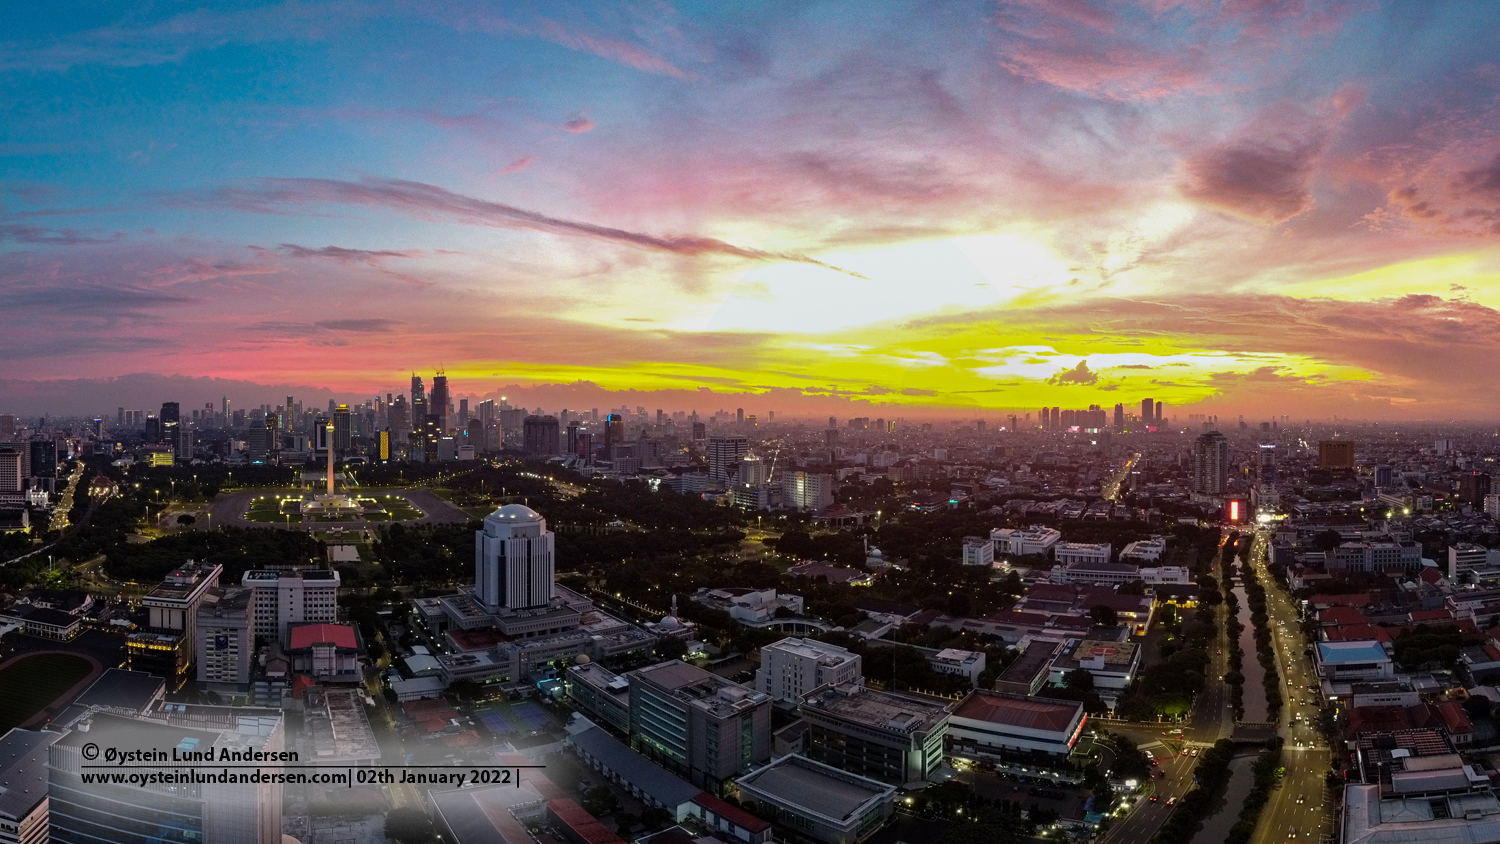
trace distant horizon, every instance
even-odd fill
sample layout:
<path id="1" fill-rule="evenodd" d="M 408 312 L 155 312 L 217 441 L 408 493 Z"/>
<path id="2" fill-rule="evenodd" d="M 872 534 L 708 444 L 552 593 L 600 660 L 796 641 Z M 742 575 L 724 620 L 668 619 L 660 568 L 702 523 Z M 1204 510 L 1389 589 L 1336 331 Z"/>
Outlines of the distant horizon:
<path id="1" fill-rule="evenodd" d="M 803 414 L 945 416 L 1160 399 L 1175 413 L 1327 419 L 1500 419 L 1500 3 L 1104 1 L 825 4 L 656 2 L 639 4 L 265 0 L 234 4 L 59 1 L 10 9 L 0 77 L 8 96 L 0 150 L 0 402 L 28 412 L 82 410 L 74 379 L 236 384 L 350 397 L 397 390 L 415 360 L 476 397 L 514 388 L 556 405 L 612 402 L 702 410 L 721 400 Z"/>

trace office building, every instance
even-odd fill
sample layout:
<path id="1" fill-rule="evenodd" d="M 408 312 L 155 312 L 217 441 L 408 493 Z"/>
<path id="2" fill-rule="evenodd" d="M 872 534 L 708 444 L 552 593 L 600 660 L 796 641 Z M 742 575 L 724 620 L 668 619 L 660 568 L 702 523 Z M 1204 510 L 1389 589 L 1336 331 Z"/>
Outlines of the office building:
<path id="1" fill-rule="evenodd" d="M 241 586 L 252 591 L 254 634 L 285 645 L 288 626 L 295 622 L 333 622 L 337 620 L 337 592 L 341 578 L 336 570 L 317 570 L 285 571 L 247 570 L 242 578 Z"/>
<path id="2" fill-rule="evenodd" d="M 1156 420 L 1155 408 L 1153 399 L 1148 398 L 1141 400 L 1141 413 L 1140 411 L 1141 422 L 1143 426 L 1150 426 L 1155 424 Z"/>
<path id="3" fill-rule="evenodd" d="M 1491 474 L 1475 471 L 1469 471 L 1459 477 L 1460 485 L 1459 500 L 1475 507 L 1482 507 L 1485 499 L 1491 492 L 1492 484 Z"/>
<path id="4" fill-rule="evenodd" d="M 508 504 L 485 517 L 482 528 L 476 532 L 475 563 L 476 569 L 475 596 L 488 612 L 545 608 L 552 602 L 555 566 L 553 533 L 547 529 L 545 519 L 535 511 L 522 505 Z"/>
<path id="5" fill-rule="evenodd" d="M 1108 543 L 1090 543 L 1060 542 L 1053 546 L 1054 558 L 1058 566 L 1067 566 L 1075 564 L 1098 565 L 1104 565 L 1109 564 L 1112 556 L 1112 545 Z"/>
<path id="6" fill-rule="evenodd" d="M 736 783 L 741 803 L 755 814 L 822 844 L 858 844 L 876 833 L 894 813 L 897 789 L 889 784 L 850 773 L 801 755 L 787 755 L 741 779 Z"/>
<path id="7" fill-rule="evenodd" d="M 428 413 L 436 417 L 437 429 L 440 435 L 446 434 L 450 431 L 451 400 L 446 374 L 440 372 L 434 376 L 430 397 Z"/>
<path id="8" fill-rule="evenodd" d="M 13 728 L 0 739 L 0 844 L 47 844 L 49 837 L 49 812 L 47 763 L 51 744 L 60 737 L 58 733 L 49 731 L 35 731 Z"/>
<path id="9" fill-rule="evenodd" d="M 756 689 L 778 701 L 796 701 L 822 687 L 857 685 L 863 682 L 861 656 L 840 647 L 807 638 L 787 638 L 761 648 L 761 663 L 756 676 Z"/>
<path id="10" fill-rule="evenodd" d="M 995 554 L 1014 556 L 1041 555 L 1049 555 L 1052 549 L 1061 539 L 1061 532 L 1054 528 L 1034 525 L 1024 529 L 1006 528 L 992 529 L 990 539 L 993 544 Z"/>
<path id="11" fill-rule="evenodd" d="M 26 475 L 25 466 L 27 459 L 20 449 L 12 447 L 0 447 L 0 503 L 21 503 L 21 495 L 24 491 Z"/>
<path id="12" fill-rule="evenodd" d="M 1219 431 L 1209 431 L 1199 436 L 1194 442 L 1193 491 L 1198 494 L 1215 496 L 1224 494 L 1227 488 L 1228 468 L 1228 440 Z"/>
<path id="13" fill-rule="evenodd" d="M 785 508 L 802 512 L 821 513 L 829 508 L 834 502 L 833 490 L 834 480 L 832 475 L 800 471 L 789 471 L 782 474 L 782 503 Z"/>
<path id="14" fill-rule="evenodd" d="M 233 588 L 218 596 L 216 589 L 210 591 L 197 611 L 195 644 L 196 648 L 196 676 L 200 689 L 227 692 L 243 692 L 248 690 L 254 660 L 256 631 L 254 589 Z"/>
<path id="15" fill-rule="evenodd" d="M 557 417 L 529 415 L 523 420 L 523 447 L 527 454 L 537 456 L 548 456 L 561 453 L 559 423 Z"/>
<path id="16" fill-rule="evenodd" d="M 170 690 L 176 690 L 189 678 L 196 651 L 196 628 L 199 609 L 210 591 L 217 587 L 222 569 L 222 565 L 191 561 L 166 575 L 163 581 L 141 600 L 142 607 L 148 611 L 145 629 L 130 634 L 127 638 L 127 651 L 130 669 L 148 672 L 164 679 Z"/>
<path id="17" fill-rule="evenodd" d="M 976 536 L 968 536 L 963 538 L 961 557 L 962 565 L 971 566 L 994 567 L 995 545 L 992 539 Z"/>
<path id="18" fill-rule="evenodd" d="M 332 413 L 333 429 L 333 446 L 337 455 L 346 456 L 351 455 L 352 443 L 352 416 L 349 406 L 345 404 L 339 404 Z"/>
<path id="19" fill-rule="evenodd" d="M 630 672 L 631 737 L 636 749 L 699 787 L 718 794 L 733 778 L 771 759 L 771 696 L 752 690 L 687 663 L 675 660 Z"/>
<path id="20" fill-rule="evenodd" d="M 175 444 L 180 428 L 180 406 L 178 402 L 166 402 L 161 405 L 159 420 L 159 442 L 170 444 Z"/>
<path id="21" fill-rule="evenodd" d="M 213 783 L 119 784 L 83 783 L 84 765 L 96 764 L 82 752 L 87 745 L 109 748 L 212 752 L 216 759 L 224 752 L 275 753 L 284 750 L 284 731 L 281 711 L 273 709 L 170 704 L 136 718 L 107 712 L 91 713 L 58 738 L 49 748 L 48 779 L 50 841 L 56 844 L 152 844 L 156 842 L 211 842 L 215 844 L 279 844 L 282 840 L 282 785 L 278 783 Z M 164 767 L 150 770 L 187 775 L 198 766 Z M 269 762 L 258 770 L 269 773 L 280 766 Z"/>
<path id="22" fill-rule="evenodd" d="M 716 436 L 708 439 L 707 448 L 708 476 L 710 483 L 721 488 L 733 483 L 738 474 L 738 467 L 748 452 L 748 439 L 743 436 Z"/>
<path id="23" fill-rule="evenodd" d="M 951 648 L 945 648 L 928 658 L 929 665 L 935 672 L 963 676 L 973 685 L 977 685 L 979 677 L 986 669 L 986 655 L 981 651 L 973 651 Z"/>
<path id="24" fill-rule="evenodd" d="M 1277 481 L 1277 453 L 1276 446 L 1271 443 L 1261 443 L 1258 448 L 1257 459 L 1257 479 L 1260 484 L 1267 487 L 1274 486 Z"/>
<path id="25" fill-rule="evenodd" d="M 569 700 L 592 719 L 612 727 L 624 736 L 630 733 L 630 683 L 628 678 L 617 674 L 585 658 L 580 658 L 579 662 L 568 667 L 564 674 L 564 691 Z"/>
<path id="26" fill-rule="evenodd" d="M 1343 469 L 1352 470 L 1355 465 L 1355 443 L 1348 440 L 1326 440 L 1319 443 L 1318 467 L 1325 469 Z"/>
<path id="27" fill-rule="evenodd" d="M 806 756 L 851 773 L 906 788 L 924 786 L 943 762 L 949 715 L 947 708 L 937 703 L 852 685 L 824 688 L 801 698 L 799 709 L 807 725 Z"/>

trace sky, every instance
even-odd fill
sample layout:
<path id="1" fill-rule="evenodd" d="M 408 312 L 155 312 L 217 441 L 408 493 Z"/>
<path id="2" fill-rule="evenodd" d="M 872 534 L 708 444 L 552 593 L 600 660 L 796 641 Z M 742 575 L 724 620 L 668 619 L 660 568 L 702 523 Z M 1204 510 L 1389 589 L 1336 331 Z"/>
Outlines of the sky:
<path id="1" fill-rule="evenodd" d="M 170 384 L 193 407 L 229 383 L 382 396 L 442 367 L 459 395 L 519 395 L 683 409 L 967 416 L 1160 400 L 1174 413 L 1376 419 L 1500 419 L 1500 3 L 1348 0 L 1045 0 L 823 3 L 537 2 L 58 2 L 9 9 L 0 41 L 0 411 L 94 402 L 111 409 L 122 384 Z"/>

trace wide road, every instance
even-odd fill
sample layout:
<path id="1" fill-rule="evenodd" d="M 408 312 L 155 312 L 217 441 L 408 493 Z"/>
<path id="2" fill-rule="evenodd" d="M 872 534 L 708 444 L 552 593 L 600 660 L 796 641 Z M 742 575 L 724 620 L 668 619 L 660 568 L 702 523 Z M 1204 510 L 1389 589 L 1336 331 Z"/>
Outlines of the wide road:
<path id="1" fill-rule="evenodd" d="M 1297 612 L 1289 596 L 1269 572 L 1267 554 L 1272 529 L 1264 527 L 1255 531 L 1249 561 L 1266 592 L 1268 618 L 1271 625 L 1284 698 L 1278 733 L 1284 738 L 1283 759 L 1285 774 L 1281 786 L 1272 792 L 1268 805 L 1263 809 L 1252 844 L 1296 840 L 1299 844 L 1310 839 L 1315 842 L 1332 832 L 1330 814 L 1324 804 L 1326 774 L 1330 764 L 1330 750 L 1316 726 L 1322 697 L 1305 641 Z M 1257 657 L 1247 653 L 1246 659 Z"/>

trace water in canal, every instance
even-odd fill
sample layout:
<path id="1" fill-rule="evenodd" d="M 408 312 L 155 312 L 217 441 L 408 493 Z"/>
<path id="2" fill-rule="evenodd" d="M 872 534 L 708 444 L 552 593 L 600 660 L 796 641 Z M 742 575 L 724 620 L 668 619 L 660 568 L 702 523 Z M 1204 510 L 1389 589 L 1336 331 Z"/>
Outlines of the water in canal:
<path id="1" fill-rule="evenodd" d="M 1242 586 L 1235 586 L 1232 590 L 1238 601 L 1238 618 L 1243 627 L 1239 637 L 1239 644 L 1243 654 L 1242 662 L 1244 715 L 1242 720 L 1249 722 L 1265 722 L 1270 719 L 1264 685 L 1265 671 L 1259 660 L 1255 642 L 1253 626 L 1247 596 Z"/>
<path id="2" fill-rule="evenodd" d="M 1222 844 L 1226 839 L 1230 830 L 1238 820 L 1241 809 L 1253 786 L 1252 768 L 1257 755 L 1251 754 L 1235 756 L 1230 763 L 1230 776 L 1224 798 L 1214 803 L 1212 813 L 1203 821 L 1203 826 L 1192 839 L 1190 844 Z"/>

